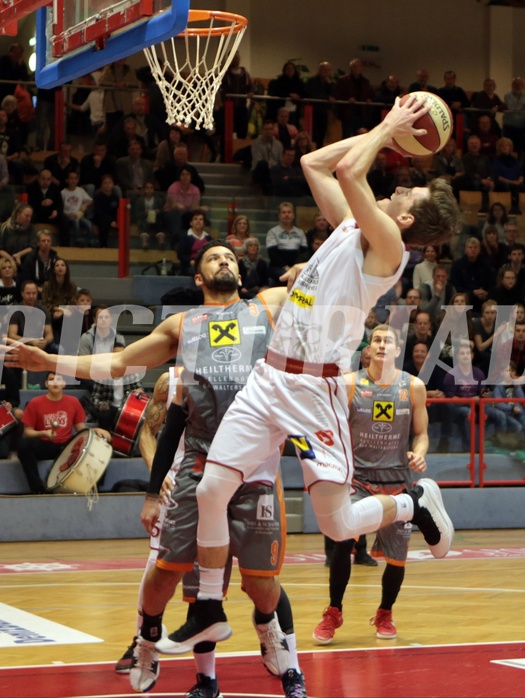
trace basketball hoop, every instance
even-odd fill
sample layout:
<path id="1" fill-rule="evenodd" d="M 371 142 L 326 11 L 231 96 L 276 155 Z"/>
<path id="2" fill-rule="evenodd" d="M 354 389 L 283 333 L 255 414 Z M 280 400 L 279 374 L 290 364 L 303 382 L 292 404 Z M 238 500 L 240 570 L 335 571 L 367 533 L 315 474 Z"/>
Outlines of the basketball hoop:
<path id="1" fill-rule="evenodd" d="M 190 10 L 187 28 L 177 36 L 151 47 L 143 48 L 146 58 L 163 97 L 168 117 L 167 122 L 207 129 L 213 128 L 213 110 L 218 90 L 247 27 L 247 19 L 239 15 L 222 11 Z"/>

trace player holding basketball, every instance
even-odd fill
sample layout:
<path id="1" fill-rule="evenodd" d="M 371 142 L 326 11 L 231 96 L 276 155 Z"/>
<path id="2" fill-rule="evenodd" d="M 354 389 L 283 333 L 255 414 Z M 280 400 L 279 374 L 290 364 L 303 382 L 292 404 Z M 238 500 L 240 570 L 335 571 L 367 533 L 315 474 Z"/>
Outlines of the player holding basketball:
<path id="1" fill-rule="evenodd" d="M 406 491 L 412 487 L 414 474 L 426 471 L 425 455 L 428 449 L 428 417 L 426 407 L 426 389 L 422 380 L 396 369 L 395 361 L 400 352 L 397 335 L 388 325 L 378 325 L 371 333 L 369 346 L 371 359 L 369 368 L 346 374 L 350 412 L 350 426 L 355 464 L 352 498 L 354 502 L 378 493 L 389 495 Z M 392 609 L 403 582 L 411 528 L 410 524 L 400 521 L 380 529 L 377 534 L 377 543 L 387 562 L 382 578 L 382 592 L 381 603 L 371 623 L 376 626 L 376 637 L 384 639 L 396 639 L 396 627 L 392 620 Z M 351 569 L 350 558 L 354 540 L 335 542 L 330 567 L 330 603 L 323 613 L 323 618 L 313 632 L 314 639 L 320 644 L 330 644 L 336 631 L 343 623 L 342 607 L 343 597 L 350 578 Z M 412 437 L 412 450 L 406 451 Z"/>
<path id="2" fill-rule="evenodd" d="M 458 224 L 459 211 L 450 187 L 441 180 L 432 181 L 428 188 L 398 189 L 391 198 L 377 203 L 365 178 L 380 148 L 392 145 L 393 136 L 423 133 L 412 126 L 430 108 L 410 97 L 402 106 L 399 99 L 381 124 L 366 134 L 336 143 L 302 157 L 302 166 L 320 210 L 336 230 L 301 271 L 281 312 L 265 361 L 259 362 L 223 420 L 209 452 L 205 472 L 197 491 L 199 506 L 198 544 L 201 581 L 199 599 L 207 600 L 202 614 L 195 614 L 185 626 L 169 636 L 173 653 L 190 642 L 203 640 L 226 620 L 221 604 L 223 570 L 229 547 L 226 509 L 232 495 L 283 438 L 293 435 L 303 468 L 304 477 L 321 531 L 334 540 L 345 540 L 401 521 L 418 525 L 435 557 L 444 557 L 453 539 L 453 526 L 445 510 L 437 483 L 425 478 L 412 491 L 392 496 L 378 494 L 352 504 L 349 492 L 353 469 L 343 371 L 348 370 L 350 355 L 360 342 L 364 318 L 379 296 L 394 285 L 401 274 L 409 255 L 403 244 L 438 244 L 448 239 Z"/>
<path id="3" fill-rule="evenodd" d="M 394 135 L 423 133 L 411 126 L 429 107 L 410 97 L 402 106 L 398 100 L 383 122 L 369 133 L 332 144 L 303 157 L 302 164 L 316 201 L 335 231 L 303 269 L 285 303 L 266 358 L 258 363 L 221 423 L 210 450 L 205 471 L 197 491 L 199 502 L 198 536 L 201 583 L 199 598 L 190 621 L 172 636 L 171 651 L 187 651 L 188 647 L 213 637 L 226 621 L 222 606 L 224 568 L 229 552 L 227 505 L 240 485 L 250 479 L 287 435 L 294 436 L 304 445 L 299 454 L 321 532 L 338 541 L 354 538 L 397 521 L 413 522 L 420 528 L 435 557 L 447 554 L 453 537 L 453 526 L 443 506 L 438 486 L 426 478 L 411 492 L 394 496 L 376 495 L 351 505 L 349 487 L 353 472 L 343 371 L 349 369 L 349 357 L 360 342 L 364 320 L 377 298 L 397 281 L 409 257 L 402 244 L 438 244 L 448 239 L 458 224 L 459 211 L 449 185 L 437 179 L 427 187 L 396 191 L 391 199 L 377 203 L 365 179 L 379 149 L 391 145 Z M 127 347 L 121 354 L 74 357 L 48 355 L 34 347 L 14 343 L 5 365 L 38 370 L 59 365 L 63 372 L 94 378 L 100 373 L 120 376 L 128 366 L 156 366 L 176 351 L 180 328 L 170 317 L 145 338 Z M 222 274 L 216 259 L 206 273 Z M 278 601 L 272 588 L 273 606 L 268 597 L 267 612 L 273 611 Z M 266 473 L 269 483 L 275 478 L 275 472 Z"/>

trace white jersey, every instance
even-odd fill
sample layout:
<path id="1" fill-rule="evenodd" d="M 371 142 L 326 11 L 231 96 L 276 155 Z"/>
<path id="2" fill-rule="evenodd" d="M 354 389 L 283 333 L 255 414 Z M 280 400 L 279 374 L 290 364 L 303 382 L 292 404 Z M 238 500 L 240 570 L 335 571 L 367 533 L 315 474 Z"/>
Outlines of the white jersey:
<path id="1" fill-rule="evenodd" d="M 399 278 L 408 260 L 409 253 L 404 249 L 401 263 L 395 274 L 389 277 L 376 277 L 363 273 L 364 255 L 362 248 L 362 237 L 354 219 L 349 219 L 342 222 L 312 257 L 297 279 L 281 311 L 270 345 L 271 349 L 286 358 L 317 364 L 335 363 L 343 372 L 350 370 L 352 356 L 362 339 L 366 317 L 378 298 L 393 286 Z"/>

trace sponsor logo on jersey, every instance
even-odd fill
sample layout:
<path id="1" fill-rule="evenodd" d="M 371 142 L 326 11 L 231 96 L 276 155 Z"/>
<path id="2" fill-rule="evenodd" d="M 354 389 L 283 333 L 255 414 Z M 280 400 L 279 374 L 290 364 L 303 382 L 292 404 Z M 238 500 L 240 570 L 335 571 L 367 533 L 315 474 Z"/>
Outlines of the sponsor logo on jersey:
<path id="1" fill-rule="evenodd" d="M 329 430 L 319 431 L 315 432 L 315 436 L 325 445 L 330 446 L 334 446 L 334 441 L 333 437 L 334 435 L 333 431 Z"/>
<path id="2" fill-rule="evenodd" d="M 257 508 L 257 520 L 267 521 L 274 519 L 274 499 L 272 494 L 265 494 L 258 497 Z"/>
<path id="3" fill-rule="evenodd" d="M 206 321 L 209 317 L 207 313 L 203 313 L 195 316 L 191 319 L 191 324 L 197 324 Z"/>
<path id="4" fill-rule="evenodd" d="M 374 432 L 383 434 L 385 433 L 389 433 L 392 429 L 393 428 L 391 424 L 384 422 L 374 422 L 372 426 L 372 429 Z"/>
<path id="5" fill-rule="evenodd" d="M 395 411 L 395 407 L 394 402 L 390 401 L 380 401 L 374 400 L 373 405 L 372 419 L 376 422 L 392 422 L 394 418 Z"/>
<path id="6" fill-rule="evenodd" d="M 370 385 L 370 382 L 368 378 L 362 377 L 360 379 L 360 384 L 363 385 Z"/>
<path id="7" fill-rule="evenodd" d="M 355 411 L 358 413 L 369 414 L 371 414 L 372 411 L 371 408 L 367 408 L 357 407 Z"/>
<path id="8" fill-rule="evenodd" d="M 410 409 L 408 408 L 398 408 L 396 411 L 397 416 L 402 415 L 406 415 L 410 414 Z"/>
<path id="9" fill-rule="evenodd" d="M 261 325 L 258 325 L 254 326 L 242 327 L 242 334 L 247 335 L 265 335 L 266 333 L 266 327 Z"/>
<path id="10" fill-rule="evenodd" d="M 241 343 L 240 334 L 239 320 L 233 319 L 232 320 L 214 321 L 210 321 L 208 326 L 209 330 L 210 342 L 210 347 L 216 347 L 232 345 Z"/>
<path id="11" fill-rule="evenodd" d="M 294 289 L 289 297 L 289 300 L 297 305 L 302 308 L 309 309 L 313 307 L 315 300 L 315 296 L 313 295 L 306 294 L 297 289 Z"/>
<path id="12" fill-rule="evenodd" d="M 200 333 L 200 334 L 193 336 L 186 340 L 184 344 L 187 346 L 195 343 L 206 337 L 206 333 Z"/>
<path id="13" fill-rule="evenodd" d="M 361 390 L 360 392 L 360 396 L 363 397 L 373 397 L 373 391 L 371 390 Z"/>
<path id="14" fill-rule="evenodd" d="M 215 362 L 223 364 L 227 364 L 235 362 L 239 360 L 242 355 L 240 350 L 234 347 L 223 347 L 216 350 L 212 353 L 212 358 Z"/>
<path id="15" fill-rule="evenodd" d="M 299 451 L 299 457 L 302 459 L 315 459 L 315 453 L 308 439 L 305 435 L 289 435 L 288 437 L 290 441 L 294 444 Z"/>

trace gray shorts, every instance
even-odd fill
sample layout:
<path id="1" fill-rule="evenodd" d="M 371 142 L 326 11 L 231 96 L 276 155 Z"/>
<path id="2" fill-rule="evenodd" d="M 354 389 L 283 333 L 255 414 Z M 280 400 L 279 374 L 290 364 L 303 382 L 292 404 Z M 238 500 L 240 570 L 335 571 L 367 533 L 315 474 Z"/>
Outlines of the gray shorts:
<path id="1" fill-rule="evenodd" d="M 382 554 L 387 562 L 396 565 L 404 565 L 408 555 L 409 544 L 412 524 L 407 522 L 395 522 L 377 531 L 375 540 L 372 549 L 372 553 Z M 365 485 L 354 479 L 351 485 L 355 491 L 352 495 L 352 501 L 358 501 L 374 494 L 394 494 L 394 490 L 398 493 L 402 488 L 398 485 L 394 487 L 389 487 L 385 485 L 371 488 L 370 485 Z M 408 489 L 412 486 L 411 476 L 407 473 L 406 485 Z"/>
<path id="2" fill-rule="evenodd" d="M 237 490 L 228 507 L 231 555 L 237 557 L 240 571 L 244 574 L 270 576 L 278 575 L 283 562 L 286 531 L 285 514 L 281 481 L 279 477 L 273 486 L 261 483 L 245 483 Z M 197 542 L 198 509 L 195 492 L 202 475 L 202 465 L 206 458 L 208 444 L 197 439 L 187 439 L 185 455 L 177 475 L 161 533 L 157 564 L 160 568 L 188 572 L 192 571 L 197 555 Z"/>

